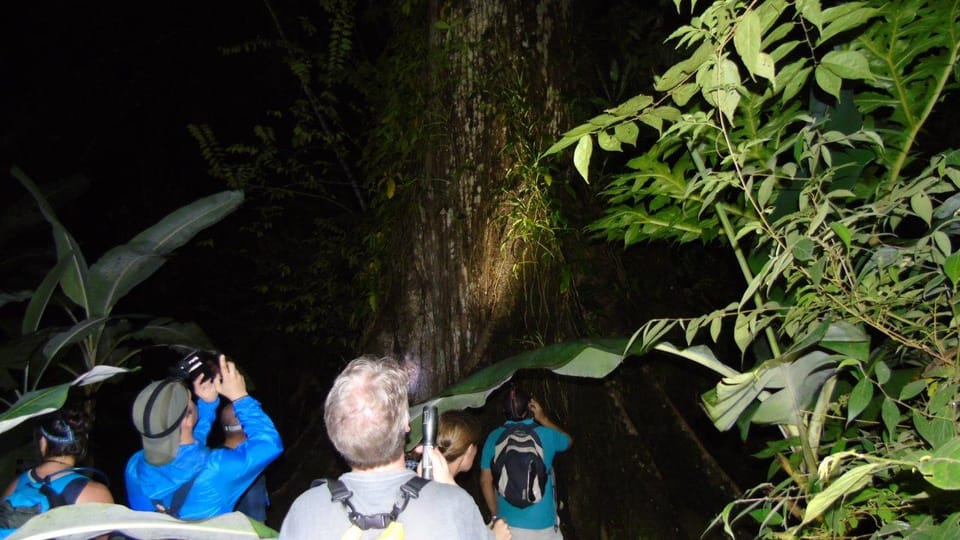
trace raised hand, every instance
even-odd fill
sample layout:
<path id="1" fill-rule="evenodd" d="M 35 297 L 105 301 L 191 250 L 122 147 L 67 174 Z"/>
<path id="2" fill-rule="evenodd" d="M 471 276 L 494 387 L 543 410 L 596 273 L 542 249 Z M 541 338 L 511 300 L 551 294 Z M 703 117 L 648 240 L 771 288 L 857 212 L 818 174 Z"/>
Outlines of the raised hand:
<path id="1" fill-rule="evenodd" d="M 234 362 L 228 361 L 224 355 L 220 355 L 220 376 L 214 381 L 214 385 L 218 393 L 231 401 L 235 401 L 247 395 L 246 384 L 243 376 L 237 368 Z"/>

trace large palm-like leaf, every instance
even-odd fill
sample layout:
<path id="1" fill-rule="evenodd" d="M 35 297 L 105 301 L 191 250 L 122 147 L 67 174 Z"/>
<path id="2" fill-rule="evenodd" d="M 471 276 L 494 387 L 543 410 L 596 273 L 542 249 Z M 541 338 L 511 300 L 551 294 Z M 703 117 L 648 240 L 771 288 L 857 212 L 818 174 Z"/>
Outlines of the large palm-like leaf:
<path id="1" fill-rule="evenodd" d="M 129 369 L 109 366 L 97 366 L 78 377 L 71 382 L 25 393 L 6 411 L 0 415 L 0 434 L 9 430 L 30 418 L 55 411 L 63 405 L 71 386 L 83 386 L 101 382 L 115 375 L 130 371 Z"/>
<path id="2" fill-rule="evenodd" d="M 238 512 L 229 513 L 205 520 L 183 521 L 168 515 L 156 512 L 135 511 L 118 504 L 87 503 L 58 507 L 34 517 L 10 536 L 9 540 L 84 540 L 113 532 L 119 532 L 125 535 L 142 540 L 153 540 L 173 538 L 189 540 L 235 540 L 267 538 L 277 538 L 276 531 Z"/>
<path id="3" fill-rule="evenodd" d="M 196 201 L 173 212 L 151 227 L 143 231 L 126 244 L 113 248 L 101 257 L 90 269 L 92 294 L 91 315 L 108 315 L 119 299 L 154 273 L 165 261 L 165 256 L 186 243 L 202 230 L 218 222 L 237 208 L 243 200 L 243 193 L 239 191 L 225 191 Z"/>
<path id="4" fill-rule="evenodd" d="M 88 266 L 76 241 L 60 222 L 54 211 L 36 185 L 24 172 L 16 167 L 12 167 L 11 173 L 33 196 L 46 220 L 51 224 L 57 251 L 58 260 L 68 260 L 69 264 L 60 282 L 63 291 L 72 301 L 86 310 L 89 308 L 88 273 Z"/>

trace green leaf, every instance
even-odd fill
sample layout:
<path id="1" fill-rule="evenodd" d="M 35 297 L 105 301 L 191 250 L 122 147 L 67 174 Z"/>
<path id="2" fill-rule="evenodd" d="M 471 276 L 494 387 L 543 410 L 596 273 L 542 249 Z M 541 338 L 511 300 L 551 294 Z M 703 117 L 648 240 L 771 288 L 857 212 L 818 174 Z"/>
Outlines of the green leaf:
<path id="1" fill-rule="evenodd" d="M 891 375 L 891 371 L 889 367 L 882 360 L 878 360 L 874 366 L 874 370 L 877 380 L 880 385 L 886 384 L 890 379 Z"/>
<path id="2" fill-rule="evenodd" d="M 75 239 L 61 224 L 54 211 L 38 188 L 27 175 L 17 167 L 12 167 L 11 174 L 21 182 L 34 198 L 45 219 L 51 224 L 57 251 L 58 260 L 69 259 L 70 263 L 61 281 L 60 285 L 69 299 L 89 313 L 88 285 L 89 281 L 87 264 Z"/>
<path id="3" fill-rule="evenodd" d="M 946 258 L 943 264 L 943 271 L 950 280 L 954 287 L 956 287 L 958 283 L 958 278 L 960 278 L 960 252 L 956 252 Z"/>
<path id="4" fill-rule="evenodd" d="M 934 451 L 932 455 L 921 458 L 918 463 L 918 469 L 927 481 L 938 488 L 946 490 L 960 490 L 960 438 L 955 438 Z"/>
<path id="5" fill-rule="evenodd" d="M 820 346 L 865 363 L 869 360 L 870 348 L 870 337 L 864 330 L 862 326 L 840 320 L 829 324 L 820 340 Z"/>
<path id="6" fill-rule="evenodd" d="M 727 59 L 723 59 L 719 64 L 715 72 L 715 92 L 717 108 L 727 117 L 729 121 L 733 122 L 734 113 L 741 99 L 739 91 L 741 80 L 738 67 L 735 63 Z"/>
<path id="7" fill-rule="evenodd" d="M 754 72 L 757 76 L 762 77 L 774 83 L 776 79 L 776 68 L 774 59 L 771 55 L 764 53 L 758 53 Z"/>
<path id="8" fill-rule="evenodd" d="M 185 244 L 201 231 L 220 221 L 235 210 L 243 202 L 243 193 L 239 191 L 225 191 L 198 200 L 171 213 L 154 225 L 134 237 L 129 243 L 113 248 L 105 254 L 90 268 L 91 282 L 91 314 L 96 315 L 107 315 L 123 296 L 154 273 L 165 261 L 164 257 Z"/>
<path id="9" fill-rule="evenodd" d="M 903 387 L 900 392 L 899 400 L 904 401 L 914 398 L 926 389 L 927 383 L 925 380 L 921 379 L 912 381 Z"/>
<path id="10" fill-rule="evenodd" d="M 57 334 L 52 337 L 43 348 L 44 354 L 48 360 L 52 360 L 64 347 L 78 342 L 102 328 L 108 318 L 104 317 L 96 317 L 81 321 L 66 331 Z"/>
<path id="11" fill-rule="evenodd" d="M 781 104 L 785 104 L 796 96 L 805 86 L 812 68 L 805 66 L 806 60 L 802 59 L 793 64 L 802 66 L 797 69 L 795 74 L 791 76 L 785 77 L 786 83 L 782 85 L 778 83 L 774 86 L 784 89 L 781 98 Z M 779 75 L 783 77 L 784 73 L 781 71 Z"/>
<path id="12" fill-rule="evenodd" d="M 670 94 L 675 104 L 680 107 L 685 106 L 694 95 L 696 95 L 700 88 L 698 84 L 691 82 L 693 83 L 688 83 L 678 86 L 671 91 Z"/>
<path id="13" fill-rule="evenodd" d="M 555 143 L 544 152 L 543 157 L 545 157 L 556 153 L 566 148 L 579 140 L 580 135 L 574 136 L 570 136 L 568 135 L 563 137 Z M 587 131 L 592 131 L 592 127 Z"/>
<path id="14" fill-rule="evenodd" d="M 714 53 L 713 48 L 709 43 L 705 41 L 686 59 L 672 66 L 660 77 L 655 80 L 654 89 L 658 92 L 665 92 L 669 91 L 679 84 L 683 83 L 691 75 L 695 73 L 699 73 L 700 67 L 711 58 Z"/>
<path id="15" fill-rule="evenodd" d="M 598 146 L 605 151 L 621 151 L 621 143 L 614 135 L 609 133 L 605 130 L 602 130 L 597 133 Z"/>
<path id="16" fill-rule="evenodd" d="M 867 463 L 849 470 L 820 493 L 816 494 L 809 502 L 805 511 L 801 525 L 808 523 L 818 517 L 838 500 L 858 491 L 867 485 L 871 480 L 874 473 L 880 469 L 882 465 L 871 463 Z"/>
<path id="17" fill-rule="evenodd" d="M 933 212 L 932 204 L 929 198 L 925 192 L 921 191 L 912 196 L 910 200 L 911 207 L 914 213 L 925 222 L 928 226 L 930 225 Z"/>
<path id="18" fill-rule="evenodd" d="M 894 440 L 896 436 L 897 426 L 900 420 L 900 411 L 895 401 L 894 401 L 888 397 L 884 399 L 881 408 L 881 415 L 885 428 L 889 434 L 890 440 Z"/>
<path id="19" fill-rule="evenodd" d="M 664 342 L 656 344 L 653 348 L 658 351 L 665 352 L 688 359 L 709 369 L 724 377 L 735 377 L 741 375 L 738 371 L 719 361 L 714 354 L 708 347 L 701 345 L 690 347 L 682 350 L 677 348 L 669 342 Z"/>
<path id="20" fill-rule="evenodd" d="M 835 7 L 826 9 L 822 13 L 822 17 L 826 24 L 825 25 L 816 44 L 819 46 L 834 36 L 861 25 L 878 13 L 878 9 L 861 7 L 863 2 L 849 2 Z"/>
<path id="21" fill-rule="evenodd" d="M 737 52 L 750 73 L 756 75 L 757 69 L 758 57 L 761 51 L 761 27 L 759 15 L 753 10 L 747 10 L 740 19 L 736 26 L 734 33 L 734 45 Z"/>
<path id="22" fill-rule="evenodd" d="M 52 295 L 67 269 L 74 262 L 71 257 L 65 257 L 59 261 L 48 273 L 32 296 L 25 313 L 21 326 L 21 334 L 25 335 L 36 331 Z"/>
<path id="23" fill-rule="evenodd" d="M 663 121 L 661 117 L 646 112 L 638 116 L 638 120 L 651 127 L 655 129 L 658 133 L 662 133 L 663 129 Z"/>
<path id="24" fill-rule="evenodd" d="M 593 149 L 592 137 L 589 134 L 581 136 L 574 151 L 574 165 L 585 181 L 589 184 L 589 164 Z"/>
<path id="25" fill-rule="evenodd" d="M 933 243 L 944 257 L 950 256 L 953 250 L 952 249 L 951 242 L 948 235 L 941 230 L 935 230 L 932 234 Z"/>
<path id="26" fill-rule="evenodd" d="M 815 248 L 815 244 L 811 238 L 807 237 L 801 237 L 792 248 L 794 256 L 798 261 L 806 261 L 812 259 Z"/>
<path id="27" fill-rule="evenodd" d="M 956 431 L 953 422 L 943 418 L 936 417 L 928 419 L 921 411 L 913 411 L 913 422 L 917 432 L 931 447 L 935 449 L 940 447 L 953 439 Z"/>
<path id="28" fill-rule="evenodd" d="M 78 377 L 72 382 L 25 393 L 7 410 L 0 415 L 0 433 L 8 431 L 28 419 L 37 416 L 59 409 L 65 402 L 70 386 L 81 386 L 98 383 L 120 373 L 129 372 L 130 370 L 122 368 L 107 366 L 98 366 Z"/>
<path id="29" fill-rule="evenodd" d="M 874 77 L 869 68 L 869 62 L 864 54 L 858 51 L 846 50 L 839 51 L 831 51 L 826 54 L 822 60 L 820 66 L 828 70 L 838 77 L 845 79 L 873 79 Z"/>
<path id="30" fill-rule="evenodd" d="M 715 107 L 728 118 L 732 121 L 733 114 L 741 99 L 739 89 L 741 81 L 737 65 L 728 59 L 723 59 L 713 66 L 702 70 L 697 75 L 697 81 L 701 88 L 701 92 L 704 98 L 710 105 Z"/>
<path id="31" fill-rule="evenodd" d="M 614 134 L 618 140 L 622 143 L 628 144 L 636 146 L 636 141 L 640 130 L 634 122 L 624 122 L 626 123 L 617 124 L 614 129 Z"/>
<path id="32" fill-rule="evenodd" d="M 422 407 L 427 404 L 436 405 L 441 413 L 447 410 L 482 406 L 489 395 L 511 378 L 516 371 L 523 369 L 546 369 L 561 375 L 595 378 L 603 378 L 616 368 L 627 355 L 653 344 L 641 343 L 627 351 L 629 341 L 625 339 L 595 339 L 549 345 L 499 361 L 474 373 L 465 379 L 445 389 L 429 400 L 409 407 L 411 426 L 408 449 L 415 447 L 422 437 Z"/>
<path id="33" fill-rule="evenodd" d="M 822 65 L 818 65 L 815 71 L 815 78 L 821 89 L 838 99 L 840 96 L 841 78 Z"/>
<path id="34" fill-rule="evenodd" d="M 796 7 L 800 14 L 806 19 L 812 23 L 820 30 L 822 30 L 823 19 L 820 0 L 797 0 Z"/>
<path id="35" fill-rule="evenodd" d="M 784 385 L 782 389 L 763 400 L 751 418 L 751 422 L 765 424 L 786 424 L 797 425 L 824 383 L 834 373 L 835 359 L 820 351 L 813 351 L 790 363 L 785 363 L 781 360 L 774 360 L 772 364 L 780 376 L 778 382 Z"/>
<path id="36" fill-rule="evenodd" d="M 843 223 L 837 222 L 830 223 L 830 227 L 834 232 L 841 240 L 844 244 L 847 250 L 851 249 L 850 248 L 850 244 L 852 237 L 852 233 Z"/>
<path id="37" fill-rule="evenodd" d="M 654 102 L 653 97 L 641 94 L 634 97 L 619 105 L 616 108 L 606 111 L 615 116 L 631 116 L 636 115 Z"/>
<path id="38" fill-rule="evenodd" d="M 178 538 L 194 540 L 254 540 L 262 538 L 276 538 L 279 533 L 237 511 L 202 520 L 180 520 L 169 515 L 153 511 L 135 511 L 119 504 L 95 503 L 75 504 L 54 508 L 29 521 L 16 532 L 17 537 L 35 540 L 54 538 L 92 538 L 107 535 L 112 532 L 118 532 L 130 538 Z"/>
<path id="39" fill-rule="evenodd" d="M 778 182 L 778 178 L 774 175 L 770 175 L 764 179 L 761 183 L 757 193 L 757 204 L 762 208 L 766 206 L 769 201 L 774 189 Z"/>
<path id="40" fill-rule="evenodd" d="M 850 395 L 847 408 L 847 418 L 846 423 L 848 425 L 860 415 L 866 408 L 873 397 L 873 383 L 867 378 L 861 378 L 854 387 Z"/>

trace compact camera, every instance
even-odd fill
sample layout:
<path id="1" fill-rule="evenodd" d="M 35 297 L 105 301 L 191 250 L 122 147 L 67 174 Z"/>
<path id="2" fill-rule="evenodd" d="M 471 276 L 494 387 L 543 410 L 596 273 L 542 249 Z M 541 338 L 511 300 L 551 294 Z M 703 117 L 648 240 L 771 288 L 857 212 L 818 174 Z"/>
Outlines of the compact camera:
<path id="1" fill-rule="evenodd" d="M 171 376 L 179 380 L 192 382 L 202 376 L 207 380 L 211 380 L 220 375 L 219 358 L 219 353 L 208 351 L 197 350 L 190 353 L 176 363 L 171 369 Z"/>

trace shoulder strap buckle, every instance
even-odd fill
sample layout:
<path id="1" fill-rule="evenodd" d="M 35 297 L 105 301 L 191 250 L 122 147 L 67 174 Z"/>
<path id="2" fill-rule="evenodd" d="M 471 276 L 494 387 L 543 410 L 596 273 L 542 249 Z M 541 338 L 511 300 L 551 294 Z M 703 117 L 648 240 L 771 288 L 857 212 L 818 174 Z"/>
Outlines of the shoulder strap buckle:
<path id="1" fill-rule="evenodd" d="M 420 491 L 430 480 L 415 476 L 400 487 L 400 497 L 389 513 L 379 513 L 370 515 L 360 514 L 351 503 L 352 492 L 340 480 L 325 480 L 331 495 L 331 501 L 340 503 L 346 508 L 350 522 L 361 530 L 378 529 L 386 529 L 391 523 L 395 522 L 406 507 L 411 498 L 418 498 Z M 324 483 L 315 481 L 314 484 Z"/>

